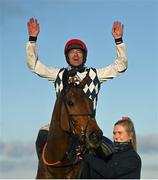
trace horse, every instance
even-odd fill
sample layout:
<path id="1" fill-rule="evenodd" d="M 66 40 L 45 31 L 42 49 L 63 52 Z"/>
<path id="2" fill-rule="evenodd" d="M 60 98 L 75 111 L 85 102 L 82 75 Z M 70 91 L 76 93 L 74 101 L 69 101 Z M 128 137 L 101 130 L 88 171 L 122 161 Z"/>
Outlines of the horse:
<path id="1" fill-rule="evenodd" d="M 86 95 L 83 91 L 84 82 L 79 85 L 73 84 L 69 84 L 62 92 L 57 94 L 57 96 L 52 115 L 47 141 L 43 149 L 42 157 L 40 158 L 36 177 L 38 179 L 77 179 L 81 177 L 81 174 L 84 167 L 82 158 L 80 158 L 74 153 L 76 155 L 73 155 L 72 146 L 77 144 L 77 147 L 80 147 L 80 153 L 87 151 L 92 151 L 100 146 L 102 136 L 102 132 L 93 116 L 92 115 L 93 111 L 93 107 L 92 102 Z"/>

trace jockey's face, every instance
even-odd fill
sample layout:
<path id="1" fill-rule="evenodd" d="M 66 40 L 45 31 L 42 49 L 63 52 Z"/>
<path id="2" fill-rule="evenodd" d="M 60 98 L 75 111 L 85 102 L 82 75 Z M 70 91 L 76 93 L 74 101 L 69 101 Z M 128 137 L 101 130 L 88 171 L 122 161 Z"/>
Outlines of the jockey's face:
<path id="1" fill-rule="evenodd" d="M 130 142 L 131 138 L 132 139 L 128 132 L 127 132 L 125 127 L 122 125 L 115 125 L 114 127 L 113 134 L 113 138 L 114 142 Z"/>
<path id="2" fill-rule="evenodd" d="M 71 66 L 76 67 L 80 66 L 83 62 L 83 53 L 81 49 L 73 49 L 69 51 L 68 54 L 69 62 Z"/>

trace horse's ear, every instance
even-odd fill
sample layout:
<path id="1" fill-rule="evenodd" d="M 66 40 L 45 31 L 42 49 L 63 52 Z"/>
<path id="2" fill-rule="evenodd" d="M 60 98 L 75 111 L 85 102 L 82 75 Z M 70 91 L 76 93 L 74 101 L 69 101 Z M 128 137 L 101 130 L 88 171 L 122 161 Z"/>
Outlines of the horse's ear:
<path id="1" fill-rule="evenodd" d="M 69 117 L 66 110 L 64 102 L 62 100 L 61 106 L 61 110 L 60 121 L 61 129 L 65 131 L 70 131 L 69 121 Z"/>

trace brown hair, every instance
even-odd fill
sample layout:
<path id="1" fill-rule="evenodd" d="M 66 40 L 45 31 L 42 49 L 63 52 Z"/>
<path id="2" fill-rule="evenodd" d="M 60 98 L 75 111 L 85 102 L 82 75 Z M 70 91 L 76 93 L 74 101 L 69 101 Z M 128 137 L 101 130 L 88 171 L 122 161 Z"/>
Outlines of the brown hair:
<path id="1" fill-rule="evenodd" d="M 121 125 L 125 127 L 126 131 L 128 134 L 129 135 L 130 135 L 132 139 L 131 140 L 132 145 L 134 150 L 137 151 L 136 136 L 134 125 L 132 121 L 129 117 L 122 117 L 122 119 L 117 121 L 114 125 L 114 126 L 119 125 Z"/>

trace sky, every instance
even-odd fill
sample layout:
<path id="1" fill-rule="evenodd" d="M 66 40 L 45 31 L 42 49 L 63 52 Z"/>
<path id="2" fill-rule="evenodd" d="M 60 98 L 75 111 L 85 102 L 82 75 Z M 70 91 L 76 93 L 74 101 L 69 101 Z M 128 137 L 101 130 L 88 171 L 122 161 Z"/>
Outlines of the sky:
<path id="1" fill-rule="evenodd" d="M 133 121 L 135 126 L 138 142 L 138 151 L 142 159 L 142 178 L 158 178 L 158 72 L 158 0 L 55 0 L 0 0 L 0 178 L 34 178 L 36 173 L 37 165 L 37 159 L 34 146 L 38 131 L 40 127 L 50 122 L 52 112 L 55 100 L 55 92 L 54 85 L 50 82 L 41 78 L 30 72 L 26 64 L 26 54 L 25 47 L 28 40 L 27 23 L 31 17 L 37 18 L 40 24 L 40 33 L 38 37 L 38 50 L 39 58 L 44 64 L 54 67 L 63 67 L 67 66 L 63 52 L 65 43 L 70 39 L 75 38 L 81 39 L 86 43 L 88 50 L 87 67 L 104 67 L 114 62 L 115 58 L 115 44 L 111 32 L 113 22 L 117 20 L 124 24 L 124 30 L 123 39 L 127 49 L 128 69 L 124 74 L 112 80 L 102 84 L 99 96 L 96 118 L 98 123 L 106 136 L 112 139 L 112 134 L 113 124 L 123 116 L 129 116 Z"/>

